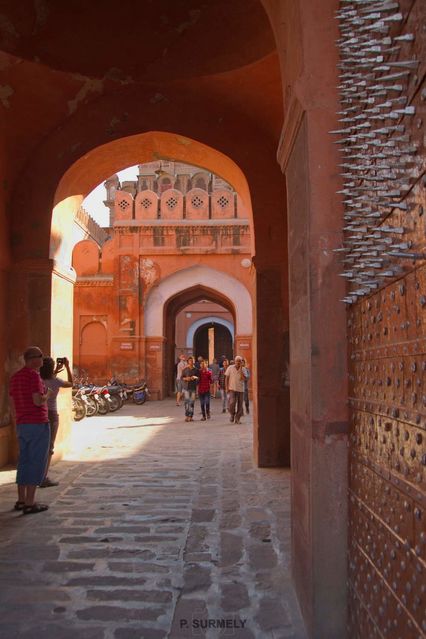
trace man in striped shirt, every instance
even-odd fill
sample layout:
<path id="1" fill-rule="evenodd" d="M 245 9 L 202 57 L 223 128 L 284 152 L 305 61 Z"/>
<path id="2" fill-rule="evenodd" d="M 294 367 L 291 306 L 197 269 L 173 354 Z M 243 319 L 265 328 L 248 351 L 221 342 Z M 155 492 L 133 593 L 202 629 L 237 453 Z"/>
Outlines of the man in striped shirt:
<path id="1" fill-rule="evenodd" d="M 29 347 L 23 355 L 25 366 L 11 377 L 9 391 L 12 414 L 15 420 L 19 446 L 19 456 L 16 481 L 18 488 L 18 500 L 14 506 L 15 510 L 22 510 L 24 514 L 33 514 L 47 510 L 48 506 L 35 503 L 35 496 L 36 488 L 43 480 L 47 464 L 50 438 L 50 432 L 47 403 L 50 391 L 46 389 L 40 377 L 39 370 L 43 362 L 43 354 L 39 347 Z"/>

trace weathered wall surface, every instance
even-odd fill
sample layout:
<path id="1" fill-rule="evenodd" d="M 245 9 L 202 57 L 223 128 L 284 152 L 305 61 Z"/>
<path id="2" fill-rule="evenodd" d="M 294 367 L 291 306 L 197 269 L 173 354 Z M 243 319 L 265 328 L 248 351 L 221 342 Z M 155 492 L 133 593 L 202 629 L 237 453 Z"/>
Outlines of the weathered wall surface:
<path id="1" fill-rule="evenodd" d="M 278 158 L 286 177 L 288 211 L 290 353 L 290 393 L 291 425 L 293 573 L 302 609 L 311 637 L 342 639 L 346 634 L 346 582 L 347 440 L 345 310 L 339 300 L 345 288 L 337 276 L 338 262 L 332 251 L 341 237 L 340 204 L 333 191 L 339 188 L 336 166 L 340 158 L 327 132 L 336 125 L 337 97 L 337 52 L 333 44 L 337 34 L 334 12 L 337 2 L 319 2 L 279 3 L 286 16 L 291 15 L 293 32 L 289 33 L 289 25 L 284 20 L 279 29 L 280 36 L 294 51 L 294 56 L 282 57 L 286 110 L 278 154 Z"/>
<path id="2" fill-rule="evenodd" d="M 9 225 L 7 217 L 7 206 L 9 186 L 6 176 L 6 153 L 3 141 L 0 138 L 0 175 L 5 176 L 0 187 L 0 227 L 2 231 L 0 234 L 0 335 L 6 336 L 8 332 L 8 310 L 7 298 L 8 290 L 8 271 L 10 267 L 10 252 L 8 240 Z M 0 368 L 0 467 L 9 461 L 10 451 L 10 443 L 13 437 L 12 427 L 10 421 L 7 393 L 7 384 L 9 373 L 7 365 L 8 357 L 8 343 L 7 339 L 0 339 L 0 361 L 4 363 Z"/>
<path id="3" fill-rule="evenodd" d="M 227 304 L 233 307 L 236 320 L 236 346 L 251 361 L 253 297 L 253 274 L 240 263 L 250 257 L 250 239 L 248 226 L 245 220 L 227 220 L 228 224 L 197 226 L 193 220 L 183 220 L 177 225 L 172 226 L 170 221 L 122 219 L 124 214 L 130 215 L 133 202 L 123 211 L 122 191 L 116 193 L 116 220 L 111 240 L 100 251 L 93 241 L 79 242 L 74 251 L 74 267 L 77 273 L 74 310 L 74 364 L 86 372 L 93 381 L 103 382 L 112 376 L 130 383 L 143 378 L 147 380 L 153 398 L 161 398 L 170 390 L 169 378 L 175 359 L 175 318 L 180 309 L 179 304 L 174 312 L 168 303 L 171 298 L 182 296 L 198 286 L 205 286 L 207 290 L 196 293 L 197 299 L 215 299 L 227 294 L 230 285 Z M 167 286 L 169 276 L 173 276 L 174 285 Z M 174 191 L 168 190 L 168 197 L 173 198 Z M 102 336 L 98 332 L 104 332 L 104 345 L 100 341 Z M 240 289 L 244 294 L 244 298 L 237 297 Z M 88 330 L 93 332 L 88 340 Z"/>

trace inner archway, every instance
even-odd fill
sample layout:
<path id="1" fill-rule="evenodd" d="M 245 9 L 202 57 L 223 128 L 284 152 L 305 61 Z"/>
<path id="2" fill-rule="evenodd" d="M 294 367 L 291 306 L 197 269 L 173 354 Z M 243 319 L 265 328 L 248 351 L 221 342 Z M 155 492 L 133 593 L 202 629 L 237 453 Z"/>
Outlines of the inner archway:
<path id="1" fill-rule="evenodd" d="M 228 359 L 232 351 L 235 333 L 234 325 L 232 320 L 225 319 L 224 317 L 219 317 L 217 313 L 216 315 L 204 316 L 192 322 L 187 332 L 186 339 L 186 348 L 194 351 L 194 341 L 195 335 L 199 328 L 205 325 L 215 326 L 218 331 L 220 328 L 226 330 L 229 335 L 229 350 L 222 352 L 221 355 L 225 355 Z M 215 348 L 216 357 L 219 349 L 220 351 L 220 345 Z M 192 307 L 187 307 L 190 312 Z M 215 305 L 219 308 L 222 309 L 219 305 Z M 222 310 L 226 313 L 226 309 Z M 206 302 L 203 299 L 202 302 Z"/>
<path id="2" fill-rule="evenodd" d="M 176 359 L 176 319 L 181 311 L 202 300 L 209 301 L 226 309 L 232 318 L 232 324 L 235 328 L 234 351 L 242 345 L 245 350 L 247 358 L 251 359 L 251 321 L 245 324 L 239 323 L 235 307 L 232 301 L 235 297 L 225 297 L 224 293 L 214 289 L 200 284 L 196 284 L 184 290 L 178 290 L 167 299 L 163 309 L 165 344 L 164 352 L 165 392 L 170 394 L 174 392 L 174 370 Z M 186 352 L 193 354 L 193 338 L 191 336 L 192 348 L 188 348 Z M 243 335 L 240 331 L 240 327 L 246 331 Z M 194 336 L 199 326 L 195 326 Z M 251 314 L 251 309 L 247 307 Z"/>
<path id="3" fill-rule="evenodd" d="M 232 336 L 230 330 L 222 324 L 214 322 L 206 322 L 197 328 L 193 340 L 193 351 L 196 357 L 201 356 L 211 363 L 214 359 L 218 360 L 223 353 L 228 359 L 233 359 L 233 349 Z"/>
<path id="4" fill-rule="evenodd" d="M 344 318 L 337 308 L 331 278 L 335 273 L 331 250 L 340 236 L 341 225 L 336 216 L 337 162 L 326 132 L 335 128 L 336 92 L 337 24 L 333 17 L 336 3 L 280 2 L 262 0 L 271 19 L 284 76 L 281 85 L 277 56 L 267 54 L 272 49 L 245 47 L 260 52 L 255 63 L 241 55 L 244 30 L 232 40 L 235 64 L 222 66 L 223 48 L 213 57 L 210 42 L 220 43 L 220 27 L 207 41 L 198 23 L 182 23 L 188 31 L 175 42 L 193 46 L 194 31 L 207 43 L 196 59 L 202 71 L 195 82 L 189 77 L 193 70 L 177 46 L 166 57 L 154 56 L 156 64 L 140 65 L 138 57 L 125 55 L 120 65 L 111 64 L 111 39 L 103 37 L 103 47 L 94 58 L 82 47 L 77 58 L 71 52 L 72 68 L 53 55 L 40 57 L 34 43 L 40 31 L 17 38 L 11 29 L 10 54 L 27 57 L 18 64 L 4 66 L 8 75 L 5 104 L 5 127 L 4 162 L 9 188 L 4 190 L 5 243 L 7 259 L 5 280 L 10 280 L 11 305 L 5 304 L 10 339 L 6 355 L 13 366 L 25 343 L 41 343 L 46 352 L 70 341 L 70 329 L 53 300 L 60 296 L 66 305 L 73 282 L 69 272 L 67 223 L 68 203 L 62 206 L 63 218 L 54 220 L 51 257 L 55 262 L 48 262 L 52 196 L 60 178 L 79 157 L 79 169 L 62 193 L 58 191 L 55 206 L 88 192 L 97 183 L 94 174 L 108 175 L 119 169 L 115 154 L 93 163 L 92 150 L 110 141 L 140 133 L 141 122 L 152 130 L 176 131 L 187 148 L 189 140 L 203 140 L 235 161 L 249 181 L 255 209 L 256 231 L 256 345 L 264 360 L 277 362 L 277 368 L 263 371 L 259 385 L 260 410 L 256 433 L 256 460 L 261 466 L 288 463 L 288 398 L 277 351 L 288 329 L 287 312 L 286 198 L 284 182 L 276 165 L 276 149 L 282 131 L 279 157 L 287 177 L 289 209 L 295 212 L 288 225 L 292 249 L 292 395 L 294 429 L 294 538 L 299 545 L 294 564 L 300 575 L 299 584 L 310 616 L 318 617 L 318 601 L 328 600 L 321 617 L 328 622 L 341 607 L 333 593 L 342 593 L 345 577 L 319 579 L 319 575 L 336 572 L 333 561 L 336 535 L 329 534 L 336 521 L 344 521 L 334 489 L 337 484 L 344 493 L 344 468 L 339 475 L 335 469 L 345 455 L 344 426 L 347 393 L 339 379 L 344 377 Z M 70 24 L 61 14 L 54 19 L 51 12 L 41 20 L 55 36 L 52 47 L 63 47 L 62 29 Z M 258 24 L 258 14 L 245 10 L 236 24 Z M 246 7 L 244 3 L 220 3 L 219 15 L 232 25 L 222 7 Z M 36 105 L 30 122 L 24 113 L 30 96 Z M 73 42 L 80 42 L 81 30 L 94 22 L 82 19 Z M 94 59 L 101 61 L 97 80 L 92 68 Z M 137 44 L 140 33 L 129 33 L 129 43 Z M 327 511 L 322 525 L 317 511 Z M 55 316 L 50 332 L 49 319 L 52 308 Z M 333 326 L 317 318 L 332 317 Z M 130 61 L 142 74 L 135 77 Z M 187 75 L 176 75 L 176 69 L 184 69 Z M 6 153 L 16 147 L 20 153 Z M 126 158 L 121 167 L 133 162 Z M 142 17 L 143 6 L 135 12 Z M 284 96 L 285 119 L 281 108 Z"/>

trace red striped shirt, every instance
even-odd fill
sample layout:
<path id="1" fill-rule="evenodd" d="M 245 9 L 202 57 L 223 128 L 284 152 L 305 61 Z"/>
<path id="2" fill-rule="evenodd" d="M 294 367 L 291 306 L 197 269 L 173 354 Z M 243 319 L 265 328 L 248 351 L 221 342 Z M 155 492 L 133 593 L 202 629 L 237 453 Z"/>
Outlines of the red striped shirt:
<path id="1" fill-rule="evenodd" d="M 45 394 L 46 390 L 40 376 L 38 371 L 27 367 L 24 367 L 11 377 L 9 389 L 9 394 L 12 398 L 14 402 L 16 414 L 16 424 L 31 424 L 44 423 L 48 422 L 48 414 L 47 403 L 40 406 L 36 406 L 33 401 L 33 393 Z"/>

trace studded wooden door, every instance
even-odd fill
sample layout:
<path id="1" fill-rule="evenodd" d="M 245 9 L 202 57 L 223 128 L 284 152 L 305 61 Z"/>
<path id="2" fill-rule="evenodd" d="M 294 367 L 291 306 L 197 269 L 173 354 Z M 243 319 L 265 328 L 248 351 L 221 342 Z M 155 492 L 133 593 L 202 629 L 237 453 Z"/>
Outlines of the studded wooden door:
<path id="1" fill-rule="evenodd" d="M 386 1 L 350 0 L 340 2 L 339 16 L 341 32 L 341 129 L 335 132 L 341 145 L 346 238 L 340 250 L 348 285 L 348 335 L 350 346 L 350 394 L 351 416 L 349 498 L 349 636 L 353 639 L 385 638 L 412 639 L 426 636 L 426 288 L 426 228 L 424 124 L 426 100 L 425 76 L 426 22 L 426 3 L 416 0 Z"/>

